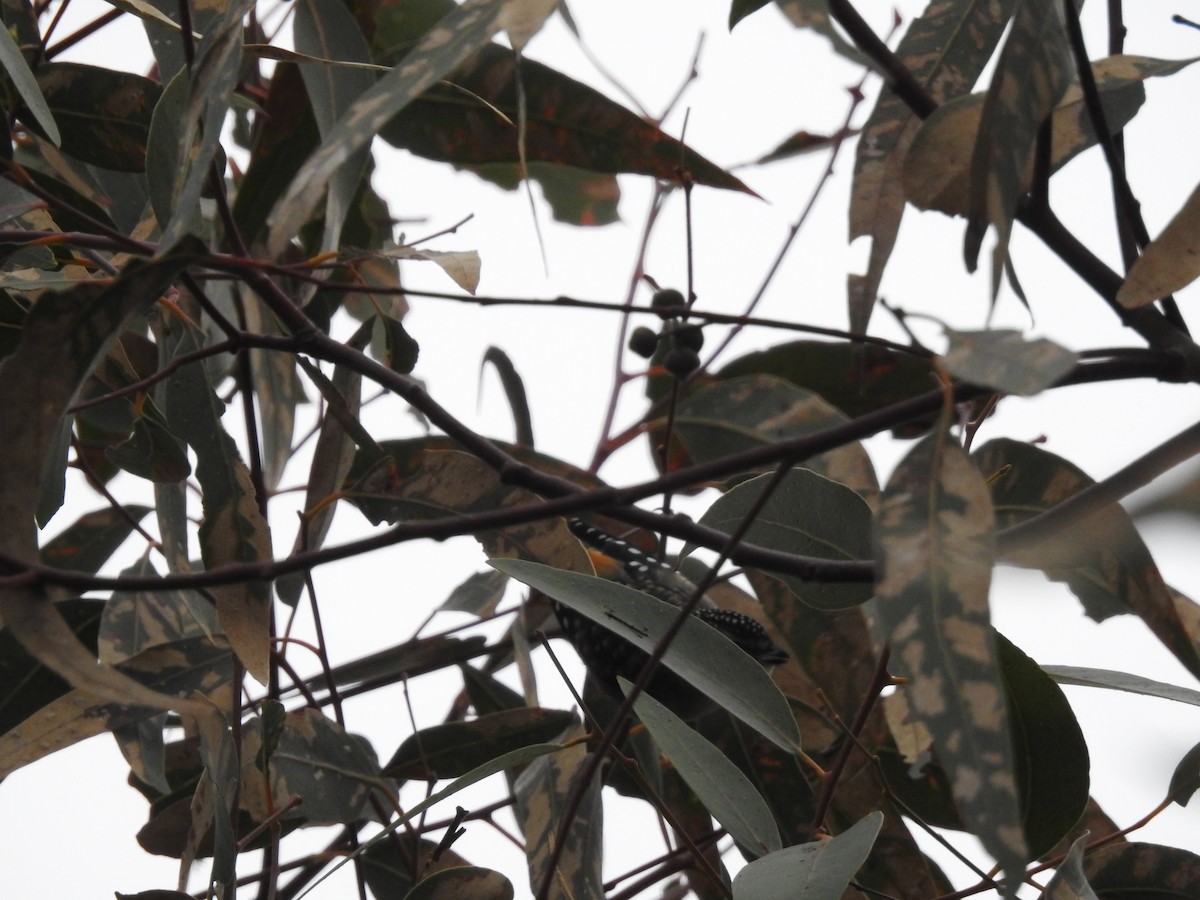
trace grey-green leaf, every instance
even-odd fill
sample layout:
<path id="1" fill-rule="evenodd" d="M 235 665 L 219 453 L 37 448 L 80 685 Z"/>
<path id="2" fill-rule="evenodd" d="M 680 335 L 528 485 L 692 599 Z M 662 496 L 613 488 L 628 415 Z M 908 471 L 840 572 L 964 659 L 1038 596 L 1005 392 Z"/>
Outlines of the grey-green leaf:
<path id="1" fill-rule="evenodd" d="M 782 843 L 776 823 L 770 809 L 749 779 L 718 749 L 653 697 L 643 692 L 635 699 L 634 708 L 639 718 L 676 769 L 711 814 L 746 852 L 759 856 L 781 850 Z M 619 678 L 623 691 L 631 687 L 629 682 Z"/>
<path id="2" fill-rule="evenodd" d="M 839 900 L 855 874 L 868 857 L 884 820 L 882 812 L 872 812 L 844 832 L 831 839 L 792 846 L 750 863 L 738 873 L 733 882 L 733 900 Z"/>
<path id="3" fill-rule="evenodd" d="M 691 683 L 725 709 L 786 751 L 799 750 L 799 730 L 786 700 L 763 667 L 714 629 L 694 617 L 688 620 L 663 657 L 662 663 Z M 671 624 L 679 611 L 668 604 L 650 601 L 645 593 L 610 581 L 521 560 L 493 558 L 490 565 L 543 592 L 616 633 L 648 653 L 652 651 Z"/>

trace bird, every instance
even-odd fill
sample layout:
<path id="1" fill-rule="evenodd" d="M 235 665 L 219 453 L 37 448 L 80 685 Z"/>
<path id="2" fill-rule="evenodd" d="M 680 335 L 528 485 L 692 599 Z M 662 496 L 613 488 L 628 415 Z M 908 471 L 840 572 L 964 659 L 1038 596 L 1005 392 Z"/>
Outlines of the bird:
<path id="1" fill-rule="evenodd" d="M 652 557 L 629 543 L 578 518 L 572 518 L 567 521 L 571 532 L 590 548 L 589 554 L 599 575 L 635 588 L 659 601 L 681 609 L 697 590 L 692 582 L 669 565 Z M 572 645 L 594 679 L 615 698 L 623 699 L 617 680 L 618 676 L 632 682 L 636 680 L 649 659 L 647 653 L 598 623 L 552 599 L 552 605 L 564 635 Z M 790 655 L 772 640 L 761 623 L 739 612 L 717 607 L 706 594 L 700 600 L 691 614 L 720 632 L 742 650 L 768 669 L 787 660 Z M 646 686 L 646 691 L 683 719 L 695 719 L 715 708 L 713 701 L 687 681 L 666 667 L 659 665 Z"/>

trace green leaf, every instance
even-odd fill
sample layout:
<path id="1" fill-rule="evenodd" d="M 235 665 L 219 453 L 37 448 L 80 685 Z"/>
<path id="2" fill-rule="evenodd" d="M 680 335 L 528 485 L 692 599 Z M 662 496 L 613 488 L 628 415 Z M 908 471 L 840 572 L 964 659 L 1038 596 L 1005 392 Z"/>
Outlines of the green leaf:
<path id="1" fill-rule="evenodd" d="M 1016 775 L 1021 801 L 1026 841 L 1031 857 L 1039 857 L 1055 846 L 1080 819 L 1087 804 L 1090 789 L 1088 748 L 1073 711 L 1062 691 L 1037 664 L 1000 634 L 995 633 L 996 647 L 1007 697 L 1013 742 Z"/>
<path id="2" fill-rule="evenodd" d="M 788 472 L 756 515 L 744 537 L 747 542 L 768 548 L 818 558 L 842 560 L 865 560 L 873 557 L 871 509 L 855 491 L 804 468 L 795 468 Z M 761 494 L 775 475 L 762 475 L 738 485 L 716 500 L 700 519 L 701 524 L 730 534 L 737 529 L 758 502 Z M 827 611 L 860 605 L 870 599 L 875 585 L 867 583 L 827 583 L 806 581 L 796 576 L 780 574 L 775 576 L 784 581 L 798 598 L 810 606 Z M 689 543 L 681 552 L 685 556 L 696 548 Z"/>
<path id="3" fill-rule="evenodd" d="M 455 588 L 447 598 L 439 607 L 438 611 L 453 611 L 464 612 L 477 616 L 487 616 L 493 613 L 503 596 L 509 581 L 505 575 L 496 571 L 486 571 L 473 574 Z"/>
<path id="4" fill-rule="evenodd" d="M 877 558 L 881 561 L 872 626 L 877 641 L 891 646 L 891 665 L 910 680 L 905 690 L 913 718 L 927 729 L 952 781 L 953 792 L 967 824 L 1004 871 L 1014 891 L 1029 858 L 1022 832 L 1011 732 L 1000 668 L 989 620 L 988 599 L 993 553 L 993 508 L 982 478 L 961 448 L 944 433 L 936 433 L 918 443 L 896 469 L 885 490 L 877 523 Z"/>
<path id="5" fill-rule="evenodd" d="M 483 635 L 475 635 L 464 639 L 442 636 L 410 640 L 395 646 L 334 667 L 330 672 L 334 684 L 343 689 L 369 681 L 386 680 L 398 680 L 405 675 L 415 675 L 437 670 L 480 655 L 488 641 Z M 312 690 L 328 689 L 329 681 L 322 673 L 307 679 L 304 683 Z"/>
<path id="6" fill-rule="evenodd" d="M 50 63 L 38 67 L 36 74 L 37 83 L 61 132 L 61 147 L 64 153 L 83 162 L 123 172 L 139 172 L 145 169 L 151 116 L 162 94 L 162 85 L 138 75 L 76 63 Z"/>
<path id="7" fill-rule="evenodd" d="M 373 813 L 368 805 L 370 791 L 384 787 L 376 757 L 366 740 L 350 733 L 316 709 L 307 708 L 287 714 L 276 746 L 270 757 L 269 791 L 274 800 L 268 804 L 266 793 L 268 786 L 261 783 L 261 773 L 256 769 L 256 780 L 243 770 L 243 777 L 248 781 L 241 800 L 256 821 L 262 821 L 276 808 L 285 805 L 293 795 L 304 799 L 299 807 L 283 815 L 285 819 L 300 818 L 310 824 L 348 823 Z M 254 760 L 263 746 L 262 719 L 254 716 L 244 723 L 242 758 Z"/>
<path id="8" fill-rule="evenodd" d="M 799 733 L 787 702 L 764 668 L 717 631 L 693 616 L 689 617 L 664 656 L 661 662 L 724 708 L 787 751 L 799 748 Z M 679 609 L 630 587 L 587 575 L 556 569 L 523 560 L 493 559 L 490 563 L 499 570 L 539 590 L 593 620 L 649 654 L 677 617 Z"/>
<path id="9" fill-rule="evenodd" d="M 782 843 L 776 823 L 769 808 L 748 778 L 715 747 L 649 694 L 642 692 L 634 700 L 634 709 L 661 749 L 710 813 L 729 833 L 744 851 L 756 857 L 781 849 Z M 621 688 L 628 693 L 632 685 L 620 678 Z"/>
<path id="10" fill-rule="evenodd" d="M 132 434 L 127 440 L 117 445 L 105 448 L 105 456 L 115 465 L 127 472 L 157 483 L 175 483 L 186 479 L 192 472 L 184 444 L 166 426 L 163 420 L 150 408 L 145 408 L 134 420 Z"/>
<path id="11" fill-rule="evenodd" d="M 1043 670 L 1060 684 L 1074 685 L 1125 691 L 1200 706 L 1200 691 L 1184 687 L 1161 682 L 1138 675 L 1117 671 L 1084 667 L 1043 665 Z"/>
<path id="12" fill-rule="evenodd" d="M 52 113 L 29 66 L 12 36 L 6 29 L 0 27 L 0 66 L 8 76 L 24 105 L 29 111 L 40 130 L 53 145 L 60 146 L 62 140 Z"/>
<path id="13" fill-rule="evenodd" d="M 1196 744 L 1188 751 L 1176 766 L 1169 783 L 1167 795 L 1170 800 L 1182 806 L 1186 807 L 1197 790 L 1200 790 L 1200 744 Z"/>
<path id="14" fill-rule="evenodd" d="M 771 0 L 732 0 L 730 7 L 728 24 L 731 31 L 739 22 L 768 4 Z"/>
<path id="15" fill-rule="evenodd" d="M 523 707 L 486 714 L 468 722 L 452 722 L 423 729 L 407 737 L 383 769 L 384 775 L 404 779 L 439 780 L 458 777 L 496 757 L 528 745 L 549 742 L 563 733 L 575 719 L 574 714 L 564 711 Z"/>
<path id="16" fill-rule="evenodd" d="M 120 508 L 107 507 L 82 515 L 70 526 L 42 547 L 40 554 L 42 564 L 77 572 L 96 573 L 134 530 L 137 524 L 152 508 L 138 505 L 128 505 Z"/>
<path id="17" fill-rule="evenodd" d="M 751 862 L 738 873 L 733 882 L 733 900 L 791 900 L 801 895 L 807 900 L 839 900 L 847 889 L 851 880 L 870 855 L 884 818 L 881 813 L 875 811 L 832 839 L 792 846 Z"/>
<path id="18" fill-rule="evenodd" d="M 419 355 L 419 343 L 409 335 L 400 320 L 389 316 L 380 316 L 378 320 L 384 332 L 386 352 L 386 363 L 392 370 L 406 375 L 412 373 Z"/>
<path id="19" fill-rule="evenodd" d="M 1098 621 L 1120 613 L 1135 613 L 1190 672 L 1200 678 L 1200 655 L 1181 618 L 1170 592 L 1128 514 L 1116 503 L 1048 538 L 1004 554 L 1004 562 L 1043 570 L 1052 580 L 1063 581 L 1080 600 L 1088 616 Z M 1033 445 L 1001 438 L 987 443 L 972 455 L 976 465 L 990 481 L 998 528 L 1010 527 L 1056 505 L 1094 482 L 1072 463 Z"/>
<path id="20" fill-rule="evenodd" d="M 489 346 L 484 355 L 482 366 L 490 363 L 495 367 L 513 415 L 516 433 L 516 444 L 532 448 L 534 444 L 531 415 L 523 382 L 507 354 L 498 347 Z"/>
<path id="21" fill-rule="evenodd" d="M 1022 396 L 1032 396 L 1052 386 L 1077 364 L 1080 355 L 1046 339 L 1026 340 L 1018 330 L 995 329 L 962 332 L 947 328 L 949 347 L 941 362 L 950 374 L 976 385 L 995 389 L 1004 393 Z"/>
<path id="22" fill-rule="evenodd" d="M 894 246 L 906 205 L 901 173 L 920 122 L 896 92 L 882 90 L 858 141 L 850 211 L 850 241 L 870 235 L 872 242 L 866 275 L 848 276 L 850 327 L 853 332 L 866 332 L 882 276 Z M 1018 0 L 936 0 L 910 25 L 895 51 L 898 58 L 939 105 L 971 90 L 999 42 Z"/>

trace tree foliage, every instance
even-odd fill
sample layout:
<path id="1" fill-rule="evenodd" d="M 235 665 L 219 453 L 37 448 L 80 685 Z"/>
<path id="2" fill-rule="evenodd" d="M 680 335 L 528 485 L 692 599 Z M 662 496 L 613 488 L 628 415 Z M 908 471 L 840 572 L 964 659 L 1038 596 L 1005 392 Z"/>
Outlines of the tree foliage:
<path id="1" fill-rule="evenodd" d="M 1155 447 L 1131 438 L 1124 468 L 1102 481 L 1018 434 L 974 439 L 997 406 L 1078 386 L 1145 378 L 1188 385 L 1200 378 L 1200 353 L 1171 294 L 1197 277 L 1196 191 L 1153 241 L 1125 172 L 1124 129 L 1135 127 L 1149 78 L 1187 77 L 1190 62 L 1123 55 L 1120 4 L 1112 2 L 1106 53 L 1088 47 L 1072 2 L 933 0 L 890 47 L 848 0 L 733 1 L 728 22 L 780 13 L 867 71 L 842 127 L 823 135 L 802 128 L 756 164 L 855 147 L 848 238 L 871 240 L 865 274 L 846 274 L 846 330 L 705 308 L 702 284 L 648 294 L 636 276 L 627 299 L 479 297 L 480 256 L 397 236 L 402 210 L 379 192 L 375 140 L 511 188 L 538 184 L 555 221 L 582 228 L 617 221 L 620 176 L 654 182 L 652 215 L 703 190 L 755 194 L 742 179 L 603 93 L 525 55 L 525 46 L 556 4 L 529 0 L 332 0 L 114 3 L 94 24 L 140 18 L 155 65 L 144 75 L 57 59 L 75 38 L 52 38 L 54 3 L 2 0 L 3 101 L 12 127 L 2 144 L 0 328 L 0 775 L 89 737 L 111 731 L 150 810 L 140 846 L 180 860 L 184 875 L 202 860 L 210 896 L 299 896 L 338 865 L 353 865 L 364 897 L 623 897 L 676 880 L 702 898 L 845 897 L 1030 896 L 1034 877 L 1050 898 L 1196 894 L 1200 859 L 1187 849 L 1130 842 L 1090 795 L 1089 747 L 1059 684 L 1079 684 L 1198 704 L 1200 693 L 1119 671 L 1039 665 L 991 624 L 992 574 L 1000 563 L 1036 569 L 1068 587 L 1088 617 L 1137 616 L 1185 670 L 1200 679 L 1200 610 L 1165 582 L 1121 499 L 1200 450 L 1196 426 Z M 611 408 L 570 412 L 604 427 L 592 460 L 555 459 L 534 444 L 539 412 L 503 347 L 488 350 L 516 425 L 512 444 L 474 430 L 416 376 L 424 335 L 403 320 L 428 295 L 403 284 L 400 266 L 437 265 L 457 286 L 443 301 L 597 309 L 639 328 L 611 388 L 644 387 L 639 418 L 619 430 Z M 1034 337 L 1015 329 L 945 330 L 940 349 L 879 336 L 880 287 L 906 217 L 920 209 L 962 217 L 968 270 L 991 234 L 990 291 L 1025 298 L 1011 251 L 1015 231 L 1034 234 L 1131 338 L 1130 347 L 1068 349 L 1072 335 Z M 474 537 L 493 565 L 464 579 L 440 609 L 470 615 L 478 625 L 436 634 L 414 619 L 385 651 L 342 659 L 326 645 L 314 577 L 325 565 L 411 541 Z M 561 677 L 547 657 L 571 655 L 557 637 L 547 596 L 617 629 L 713 698 L 720 708 L 689 724 L 631 683 L 625 703 L 589 690 L 580 712 L 539 706 L 536 682 Z M 639 592 L 601 579 L 564 520 L 577 514 L 653 552 L 667 538 L 682 540 L 681 566 L 718 604 L 754 614 L 791 657 L 769 677 L 696 620 L 649 608 Z M 1064 224 L 1049 193 L 1061 168 L 1084 151 L 1106 159 L 1123 268 L 1111 268 Z M 435 671 L 449 676 L 444 721 L 388 746 L 371 742 L 343 704 L 350 695 L 400 695 L 399 684 Z M 675 850 L 617 864 L 603 855 L 602 817 L 615 791 L 661 814 Z M 460 831 L 492 820 L 514 821 L 529 871 L 497 871 L 454 850 Z M 367 426 L 366 400 L 375 397 L 424 421 L 425 432 L 400 439 Z M 600 475 L 611 454 L 645 443 L 655 468 L 642 482 L 610 483 Z M 953 885 L 918 836 L 935 827 L 975 874 Z M 1197 786 L 1194 750 L 1179 763 L 1164 803 L 1187 804 Z M 303 465 L 305 497 L 296 538 L 279 502 Z M 882 486 L 864 441 L 878 435 L 901 460 Z M 296 854 L 294 831 L 336 825 L 324 854 Z M 732 359 L 716 339 L 752 326 L 768 339 Z M 466 787 L 503 784 L 494 807 L 453 809 Z M 359 539 L 328 541 L 336 510 L 361 523 Z M 110 560 L 137 541 L 136 561 L 114 574 Z M 984 856 L 957 849 L 957 834 L 977 837 Z M 676 512 L 681 496 L 701 505 L 696 520 Z"/>

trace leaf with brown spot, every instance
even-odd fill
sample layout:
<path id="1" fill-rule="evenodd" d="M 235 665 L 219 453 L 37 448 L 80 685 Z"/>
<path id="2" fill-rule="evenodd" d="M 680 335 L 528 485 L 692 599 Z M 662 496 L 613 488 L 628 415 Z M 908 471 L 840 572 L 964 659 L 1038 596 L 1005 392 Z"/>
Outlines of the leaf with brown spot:
<path id="1" fill-rule="evenodd" d="M 680 169 L 687 171 L 695 183 L 754 194 L 742 181 L 599 92 L 544 65 L 522 57 L 520 78 L 527 102 L 525 152 L 528 162 L 550 163 L 594 172 L 638 174 L 675 182 Z M 511 50 L 489 43 L 448 77 L 449 84 L 433 87 L 411 103 L 379 132 L 390 144 L 424 157 L 469 168 L 498 163 L 518 164 L 516 58 Z"/>
<path id="2" fill-rule="evenodd" d="M 915 446 L 897 468 L 884 491 L 876 529 L 878 572 L 876 605 L 871 624 L 877 641 L 890 645 L 893 670 L 909 678 L 905 689 L 913 718 L 928 729 L 952 782 L 954 796 L 969 827 L 1000 865 L 1012 885 L 1019 884 L 1029 857 L 1023 834 L 1005 693 L 989 618 L 988 599 L 993 557 L 993 510 L 984 481 L 961 448 L 945 433 L 935 433 Z"/>

